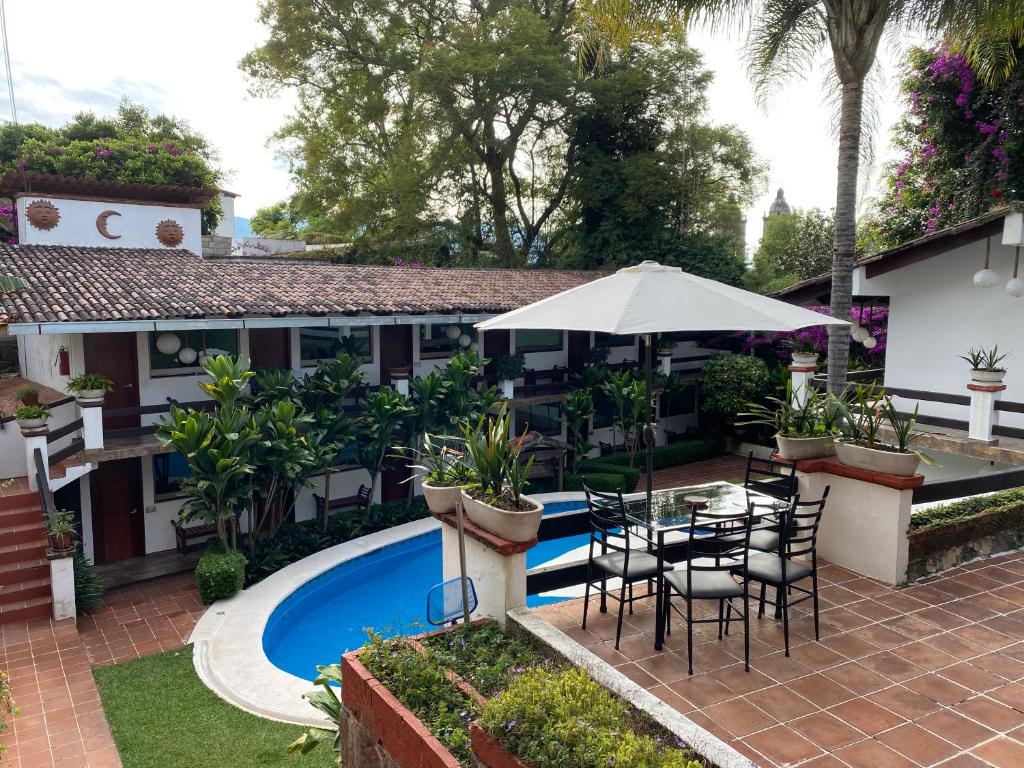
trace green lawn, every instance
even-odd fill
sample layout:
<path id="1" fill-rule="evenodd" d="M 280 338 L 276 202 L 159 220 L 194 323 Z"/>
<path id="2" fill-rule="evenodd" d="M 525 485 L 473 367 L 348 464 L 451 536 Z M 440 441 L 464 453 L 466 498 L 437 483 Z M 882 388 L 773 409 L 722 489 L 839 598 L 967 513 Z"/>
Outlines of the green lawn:
<path id="1" fill-rule="evenodd" d="M 191 645 L 181 649 L 95 670 L 94 674 L 112 731 L 125 768 L 196 768 L 203 766 L 230 768 L 261 768 L 267 766 L 294 766 L 298 768 L 326 768 L 332 765 L 332 751 L 324 746 L 307 756 L 285 754 L 288 744 L 302 732 L 301 728 L 259 718 L 236 708 L 221 700 L 200 681 L 193 668 Z"/>

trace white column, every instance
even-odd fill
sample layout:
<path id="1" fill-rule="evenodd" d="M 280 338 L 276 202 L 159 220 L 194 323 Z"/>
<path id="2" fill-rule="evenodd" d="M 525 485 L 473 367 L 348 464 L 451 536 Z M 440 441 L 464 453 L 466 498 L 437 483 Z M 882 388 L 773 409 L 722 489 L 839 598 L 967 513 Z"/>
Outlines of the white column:
<path id="1" fill-rule="evenodd" d="M 83 422 L 83 436 L 85 449 L 102 449 L 104 445 L 103 424 L 103 412 L 102 403 L 96 405 L 80 404 L 81 415 Z"/>
<path id="2" fill-rule="evenodd" d="M 504 627 L 507 611 L 526 605 L 526 555 L 525 551 L 505 555 L 467 534 L 465 540 L 467 575 L 472 580 L 478 599 L 477 617 L 491 617 Z M 443 580 L 460 577 L 458 535 L 455 526 L 442 522 Z"/>
<path id="3" fill-rule="evenodd" d="M 990 443 L 996 442 L 992 435 L 992 428 L 995 422 L 995 404 L 1006 388 L 1006 384 L 984 384 L 972 382 L 967 386 L 971 393 L 969 420 L 969 438 L 976 441 Z"/>
<path id="4" fill-rule="evenodd" d="M 793 364 L 787 367 L 791 373 L 792 395 L 793 405 L 800 408 L 806 400 L 807 393 L 813 385 L 812 381 L 816 371 L 816 366 L 805 366 Z"/>
<path id="5" fill-rule="evenodd" d="M 661 371 L 664 375 L 668 376 L 671 372 L 672 359 L 671 356 L 665 356 L 660 358 L 661 367 Z"/>
<path id="6" fill-rule="evenodd" d="M 73 557 L 54 557 L 50 559 L 51 579 L 51 587 L 53 599 L 53 617 L 57 620 L 73 618 L 76 616 L 76 608 L 73 563 Z"/>
<path id="7" fill-rule="evenodd" d="M 400 394 L 407 397 L 409 396 L 409 382 L 408 378 L 397 378 L 393 380 L 395 390 Z"/>
<path id="8" fill-rule="evenodd" d="M 25 442 L 28 484 L 32 490 L 38 490 L 36 479 L 36 467 L 34 453 L 37 448 L 41 451 L 43 465 L 46 470 L 48 479 L 48 447 L 46 438 L 48 433 L 48 426 L 33 430 L 22 431 Z"/>
<path id="9" fill-rule="evenodd" d="M 510 379 L 503 379 L 501 382 L 501 388 L 502 396 L 507 400 L 513 399 L 514 395 L 514 380 Z"/>

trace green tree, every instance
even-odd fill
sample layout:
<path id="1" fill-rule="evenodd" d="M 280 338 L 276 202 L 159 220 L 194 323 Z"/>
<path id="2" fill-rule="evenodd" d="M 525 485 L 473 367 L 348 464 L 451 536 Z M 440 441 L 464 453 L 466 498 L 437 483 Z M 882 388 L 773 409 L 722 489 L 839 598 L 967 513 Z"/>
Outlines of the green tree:
<path id="1" fill-rule="evenodd" d="M 748 275 L 748 288 L 767 294 L 802 280 L 819 275 L 830 270 L 833 235 L 833 219 L 817 208 L 769 217 L 765 223 L 765 230 L 753 259 L 753 268 Z"/>
<path id="2" fill-rule="evenodd" d="M 250 228 L 256 236 L 265 238 L 304 239 L 304 222 L 296 217 L 287 202 L 281 201 L 268 206 L 258 209 L 250 220 Z"/>
<path id="3" fill-rule="evenodd" d="M 932 0 L 918 4 L 907 0 L 751 0 L 682 0 L 678 6 L 689 14 L 714 24 L 752 25 L 747 45 L 754 84 L 762 93 L 792 75 L 810 69 L 825 47 L 831 54 L 833 80 L 838 91 L 838 141 L 837 184 L 833 246 L 831 315 L 849 320 L 852 306 L 852 278 L 856 240 L 856 198 L 865 119 L 865 82 L 875 62 L 878 46 L 887 30 L 892 36 L 921 31 L 933 36 L 952 35 L 957 40 L 968 41 L 971 58 L 995 58 L 991 51 L 1003 52 L 998 43 L 1010 36 L 1020 41 L 1024 36 L 1019 4 L 1013 0 L 995 0 L 977 5 L 956 0 Z M 830 391 L 839 394 L 846 384 L 850 336 L 848 326 L 829 326 L 828 383 Z"/>
<path id="4" fill-rule="evenodd" d="M 359 449 L 358 456 L 359 464 L 370 474 L 370 491 L 366 509 L 372 506 L 375 491 L 380 473 L 393 459 L 392 449 L 399 441 L 400 430 L 409 414 L 411 407 L 408 398 L 389 387 L 382 387 L 364 398 L 358 423 L 359 433 L 358 441 Z"/>

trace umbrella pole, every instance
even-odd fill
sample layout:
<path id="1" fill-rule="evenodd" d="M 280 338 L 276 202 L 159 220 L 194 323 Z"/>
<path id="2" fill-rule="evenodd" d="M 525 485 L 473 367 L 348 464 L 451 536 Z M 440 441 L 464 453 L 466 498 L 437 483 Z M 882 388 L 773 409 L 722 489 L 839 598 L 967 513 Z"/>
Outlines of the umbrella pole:
<path id="1" fill-rule="evenodd" d="M 653 343 L 652 334 L 648 333 L 645 337 L 645 354 L 646 394 L 644 435 L 645 449 L 647 508 L 651 509 L 653 490 L 653 453 L 655 438 L 653 426 L 655 418 L 653 407 L 653 378 L 652 349 Z"/>

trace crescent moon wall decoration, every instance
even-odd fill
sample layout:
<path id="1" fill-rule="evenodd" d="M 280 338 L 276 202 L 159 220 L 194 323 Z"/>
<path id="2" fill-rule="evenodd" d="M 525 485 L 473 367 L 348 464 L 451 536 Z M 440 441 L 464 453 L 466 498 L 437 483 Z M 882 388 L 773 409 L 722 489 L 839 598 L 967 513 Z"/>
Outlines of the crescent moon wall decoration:
<path id="1" fill-rule="evenodd" d="M 114 210 L 106 210 L 97 216 L 96 221 L 96 227 L 99 233 L 105 238 L 113 240 L 122 238 L 120 234 L 111 234 L 108 229 L 108 219 L 113 216 L 121 217 L 120 213 Z"/>

